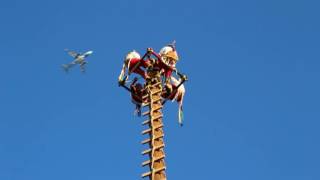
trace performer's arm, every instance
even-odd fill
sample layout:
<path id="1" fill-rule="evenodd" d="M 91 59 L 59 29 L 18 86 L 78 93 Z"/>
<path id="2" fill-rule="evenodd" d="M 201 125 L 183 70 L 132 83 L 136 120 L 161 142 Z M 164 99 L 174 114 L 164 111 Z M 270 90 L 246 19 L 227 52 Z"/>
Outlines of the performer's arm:
<path id="1" fill-rule="evenodd" d="M 152 48 L 147 48 L 147 54 L 149 54 L 154 56 L 158 59 L 156 60 L 161 60 L 161 59 L 160 55 L 155 52 L 154 51 Z"/>

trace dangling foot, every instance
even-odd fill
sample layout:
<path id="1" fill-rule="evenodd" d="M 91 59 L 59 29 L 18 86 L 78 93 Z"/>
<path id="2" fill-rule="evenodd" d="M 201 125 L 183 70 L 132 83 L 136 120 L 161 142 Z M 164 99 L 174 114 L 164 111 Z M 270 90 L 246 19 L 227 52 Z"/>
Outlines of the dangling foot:
<path id="1" fill-rule="evenodd" d="M 134 114 L 139 115 L 137 116 L 141 117 L 141 106 L 137 105 L 136 106 L 136 110 L 135 108 Z"/>
<path id="2" fill-rule="evenodd" d="M 179 77 L 184 81 L 187 81 L 188 79 L 186 75 L 184 74 L 178 73 Z"/>
<path id="3" fill-rule="evenodd" d="M 173 89 L 172 90 L 172 85 L 168 83 L 165 85 L 165 86 L 167 94 L 171 95 L 169 94 L 171 94 Z"/>
<path id="4" fill-rule="evenodd" d="M 126 81 L 125 80 L 124 78 L 123 80 L 119 80 L 118 83 L 119 86 L 124 86 Z"/>

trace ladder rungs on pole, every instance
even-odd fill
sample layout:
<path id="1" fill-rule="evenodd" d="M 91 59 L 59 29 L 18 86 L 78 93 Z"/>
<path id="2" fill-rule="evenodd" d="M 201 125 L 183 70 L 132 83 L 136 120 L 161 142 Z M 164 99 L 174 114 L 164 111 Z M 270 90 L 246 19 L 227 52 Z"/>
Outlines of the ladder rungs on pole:
<path id="1" fill-rule="evenodd" d="M 154 170 L 154 173 L 157 173 L 166 169 L 165 165 L 164 167 L 159 168 Z"/>
<path id="2" fill-rule="evenodd" d="M 162 85 L 162 82 L 158 82 L 158 83 L 151 85 L 153 86 L 157 86 Z"/>
<path id="3" fill-rule="evenodd" d="M 150 111 L 145 111 L 147 112 L 142 113 L 142 116 L 145 116 L 150 114 Z"/>
<path id="4" fill-rule="evenodd" d="M 142 164 L 142 166 L 145 166 L 151 163 L 151 160 L 146 160 L 148 161 L 144 161 Z"/>
<path id="5" fill-rule="evenodd" d="M 162 109 L 162 105 L 159 105 L 159 106 L 153 109 L 152 110 L 152 111 L 156 111 L 160 109 Z M 150 111 L 145 111 L 147 112 L 142 113 L 142 116 L 145 116 L 150 114 Z"/>
<path id="6" fill-rule="evenodd" d="M 152 149 L 148 149 L 144 151 L 140 154 L 144 155 L 149 153 L 152 152 Z"/>
<path id="7" fill-rule="evenodd" d="M 151 172 L 147 172 L 143 174 L 142 173 L 142 178 L 148 177 L 149 176 L 153 174 Z"/>
<path id="8" fill-rule="evenodd" d="M 142 107 L 148 106 L 150 103 L 148 102 L 146 103 L 142 103 Z"/>
<path id="9" fill-rule="evenodd" d="M 156 94 L 162 92 L 162 89 L 158 89 L 160 90 L 157 90 L 153 92 L 150 92 L 153 94 L 151 95 Z"/>
<path id="10" fill-rule="evenodd" d="M 153 161 L 157 161 L 161 159 L 165 158 L 165 155 L 162 155 L 156 158 L 155 157 Z"/>
<path id="11" fill-rule="evenodd" d="M 151 122 L 150 120 L 146 120 L 141 124 L 144 125 L 145 125 Z"/>
<path id="12" fill-rule="evenodd" d="M 142 132 L 143 135 L 151 132 L 153 130 L 150 128 L 148 129 L 147 129 L 143 131 Z M 162 128 L 163 126 L 163 124 L 161 124 L 153 128 L 154 129 Z"/>
<path id="13" fill-rule="evenodd" d="M 142 97 L 143 100 L 149 97 L 149 94 L 147 94 L 143 96 Z"/>
<path id="14" fill-rule="evenodd" d="M 147 129 L 142 132 L 142 134 L 146 134 L 151 132 L 152 131 L 151 127 L 150 129 Z"/>
<path id="15" fill-rule="evenodd" d="M 149 138 L 147 139 L 146 139 L 142 141 L 141 140 L 141 144 L 145 144 L 151 142 L 151 139 Z"/>
<path id="16" fill-rule="evenodd" d="M 142 173 L 142 178 L 148 177 L 148 176 L 152 175 L 152 172 L 150 171 L 148 172 L 147 172 L 143 174 Z M 154 172 L 155 173 L 157 173 L 166 169 L 166 167 L 160 167 L 162 168 L 155 169 Z"/>
<path id="17" fill-rule="evenodd" d="M 152 149 L 148 149 L 144 151 L 140 154 L 144 155 L 152 152 Z M 162 144 L 159 146 L 154 147 L 154 150 L 157 150 L 164 147 L 166 145 Z"/>
<path id="18" fill-rule="evenodd" d="M 153 159 L 153 161 L 157 161 L 166 157 L 164 156 L 166 155 L 162 155 L 158 157 Z M 146 160 L 148 161 L 144 161 L 142 164 L 142 166 L 145 166 L 151 163 L 151 160 Z"/>
<path id="19" fill-rule="evenodd" d="M 141 140 L 141 144 L 145 144 L 151 142 L 151 139 L 149 138 L 147 139 L 146 139 L 142 141 Z M 156 139 L 164 137 L 163 133 L 162 135 L 155 137 L 154 140 L 156 140 Z"/>
<path id="20" fill-rule="evenodd" d="M 153 128 L 156 129 L 164 127 L 163 126 L 163 124 L 161 124 L 155 127 Z"/>
<path id="21" fill-rule="evenodd" d="M 161 99 L 161 97 L 158 98 L 152 101 L 155 102 L 162 100 Z"/>
<path id="22" fill-rule="evenodd" d="M 157 116 L 152 119 L 155 120 L 163 117 L 163 115 L 161 114 Z"/>
<path id="23" fill-rule="evenodd" d="M 162 144 L 159 146 L 154 147 L 154 150 L 157 150 L 164 147 L 166 145 Z"/>

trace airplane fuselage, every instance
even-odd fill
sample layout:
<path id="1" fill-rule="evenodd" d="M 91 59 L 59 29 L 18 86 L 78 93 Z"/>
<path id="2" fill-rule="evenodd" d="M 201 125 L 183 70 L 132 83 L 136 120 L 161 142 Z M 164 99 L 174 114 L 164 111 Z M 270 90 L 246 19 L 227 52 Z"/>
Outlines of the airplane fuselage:
<path id="1" fill-rule="evenodd" d="M 94 52 L 92 51 L 88 51 L 82 54 L 77 55 L 75 58 L 74 62 L 78 64 L 82 64 L 86 63 L 85 58 L 92 54 Z"/>
<path id="2" fill-rule="evenodd" d="M 79 64 L 83 64 L 85 61 L 85 56 L 84 55 L 80 55 L 76 57 L 74 61 L 74 63 Z"/>

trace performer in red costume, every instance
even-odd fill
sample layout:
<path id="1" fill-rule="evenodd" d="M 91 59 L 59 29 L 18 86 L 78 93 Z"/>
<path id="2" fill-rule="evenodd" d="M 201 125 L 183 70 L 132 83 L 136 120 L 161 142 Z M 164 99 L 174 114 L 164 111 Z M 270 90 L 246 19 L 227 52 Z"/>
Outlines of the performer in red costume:
<path id="1" fill-rule="evenodd" d="M 144 93 L 143 85 L 139 83 L 137 83 L 138 79 L 136 77 L 131 84 L 130 87 L 131 95 L 131 99 L 132 103 L 136 105 L 135 113 L 139 116 L 141 116 L 141 108 L 143 101 L 143 99 L 142 98 L 145 92 Z"/>
<path id="2" fill-rule="evenodd" d="M 185 88 L 181 81 L 185 81 L 182 79 L 177 80 L 175 77 L 171 76 L 171 82 L 173 91 L 171 93 L 167 88 L 162 94 L 162 98 L 177 102 L 179 106 L 178 111 L 178 121 L 181 127 L 183 125 L 183 121 L 182 123 L 183 117 L 183 100 L 185 93 Z"/>
<path id="3" fill-rule="evenodd" d="M 124 83 L 124 81 L 126 81 L 128 77 L 131 73 L 135 73 L 138 74 L 145 79 L 147 76 L 147 75 L 146 71 L 145 71 L 140 68 L 146 68 L 151 65 L 150 64 L 148 60 L 145 60 L 141 59 L 140 55 L 136 51 L 132 51 L 128 53 L 123 64 L 123 66 L 120 74 L 118 79 L 119 81 L 119 83 Z M 128 69 L 128 71 L 127 75 L 125 79 L 123 79 L 125 75 L 126 69 Z"/>
<path id="4" fill-rule="evenodd" d="M 146 53 L 143 58 L 135 51 L 130 52 L 126 57 L 119 78 L 119 82 L 122 81 L 125 74 L 126 69 L 128 69 L 128 75 L 132 74 L 130 73 L 135 73 L 140 75 L 141 76 L 145 79 L 147 78 L 147 74 L 146 71 L 145 71 L 140 68 L 147 68 L 151 66 L 152 60 L 150 57 L 152 55 L 156 57 L 156 59 L 154 63 L 154 68 L 159 69 L 163 74 L 164 75 L 166 84 L 169 83 L 172 72 L 172 71 L 176 69 L 175 66 L 177 61 L 179 60 L 177 52 L 176 52 L 174 43 L 173 43 L 162 48 L 159 54 L 155 53 L 152 48 L 148 48 Z M 147 55 L 148 58 L 146 60 L 144 59 Z"/>
<path id="5" fill-rule="evenodd" d="M 175 68 L 176 62 L 179 60 L 177 52 L 171 47 L 167 46 L 165 46 L 160 52 L 159 54 L 155 53 L 151 48 L 148 48 L 148 53 L 152 54 L 153 55 L 157 58 L 154 65 L 154 68 L 160 70 L 163 74 L 166 79 L 166 81 L 170 81 L 170 79 L 172 72 L 173 71 L 177 68 Z"/>
<path id="6" fill-rule="evenodd" d="M 159 54 L 155 53 L 151 48 L 148 48 L 148 52 L 151 56 L 151 54 L 156 57 L 156 60 L 153 67 L 161 72 L 164 78 L 165 87 L 167 91 L 171 92 L 172 90 L 172 86 L 170 82 L 170 78 L 172 74 L 173 71 L 176 71 L 176 64 L 179 59 L 177 52 L 175 48 L 175 42 L 164 47 L 160 50 Z"/>

